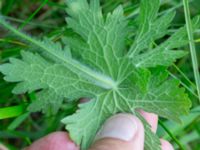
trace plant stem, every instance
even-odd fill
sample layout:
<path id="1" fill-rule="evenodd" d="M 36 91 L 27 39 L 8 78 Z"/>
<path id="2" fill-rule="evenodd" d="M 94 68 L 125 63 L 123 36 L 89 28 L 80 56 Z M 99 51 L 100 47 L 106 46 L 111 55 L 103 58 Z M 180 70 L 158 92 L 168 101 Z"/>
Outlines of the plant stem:
<path id="1" fill-rule="evenodd" d="M 186 25 L 188 35 L 190 50 L 192 60 L 192 64 L 194 73 L 195 80 L 197 88 L 197 92 L 199 97 L 199 102 L 200 100 L 200 77 L 198 69 L 198 64 L 196 51 L 194 39 L 193 35 L 193 31 L 190 15 L 189 4 L 188 0 L 183 0 L 184 11 L 185 15 Z"/>
<path id="2" fill-rule="evenodd" d="M 184 147 L 179 141 L 172 133 L 165 125 L 162 121 L 159 120 L 159 124 L 168 134 L 174 141 L 178 146 L 179 146 L 180 150 L 186 150 Z"/>

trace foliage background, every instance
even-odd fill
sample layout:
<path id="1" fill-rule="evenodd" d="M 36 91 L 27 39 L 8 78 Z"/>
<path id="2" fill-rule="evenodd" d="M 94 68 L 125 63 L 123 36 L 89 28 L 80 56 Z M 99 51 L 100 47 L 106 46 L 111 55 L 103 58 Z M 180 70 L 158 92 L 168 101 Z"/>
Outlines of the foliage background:
<path id="1" fill-rule="evenodd" d="M 36 139 L 56 130 L 63 130 L 63 125 L 59 122 L 62 118 L 74 112 L 78 106 L 75 102 L 67 105 L 63 105 L 59 113 L 54 116 L 46 116 L 40 113 L 29 114 L 26 110 L 26 105 L 36 98 L 35 97 L 34 93 L 23 95 L 13 95 L 11 92 L 14 85 L 3 81 L 3 77 L 0 73 L 0 120 L 0 142 L 7 146 L 12 150 L 20 149 L 32 143 Z M 2 15 L 6 16 L 7 20 L 19 27 L 31 35 L 40 36 L 46 35 L 56 41 L 66 34 L 68 34 L 66 30 L 65 15 L 66 17 L 64 0 L 0 0 L 0 11 Z M 184 149 L 199 150 L 200 148 L 200 108 L 198 99 L 195 93 L 194 77 L 192 67 L 190 54 L 178 61 L 175 65 L 169 68 L 172 78 L 178 78 L 187 89 L 193 104 L 192 109 L 189 116 L 183 116 L 182 118 L 183 124 L 177 124 L 173 122 L 162 119 L 159 123 L 158 135 L 172 142 L 176 149 L 181 149 L 180 144 Z M 0 63 L 3 63 L 7 61 L 9 57 L 18 57 L 21 49 L 22 49 L 28 46 L 23 43 L 19 42 L 19 40 L 11 36 L 0 27 Z M 172 33 L 179 27 L 185 24 L 184 13 L 181 0 L 161 0 L 162 4 L 160 11 L 160 13 L 165 13 L 170 10 L 176 10 L 177 13 L 170 31 Z M 105 13 L 113 10 L 118 4 L 123 4 L 126 16 L 133 18 L 138 15 L 138 10 L 139 0 L 101 0 L 102 6 Z M 190 0 L 191 16 L 200 15 L 200 0 Z M 195 32 L 195 38 L 197 49 L 197 56 L 200 65 L 200 29 Z M 189 52 L 189 48 L 185 47 L 184 49 Z"/>

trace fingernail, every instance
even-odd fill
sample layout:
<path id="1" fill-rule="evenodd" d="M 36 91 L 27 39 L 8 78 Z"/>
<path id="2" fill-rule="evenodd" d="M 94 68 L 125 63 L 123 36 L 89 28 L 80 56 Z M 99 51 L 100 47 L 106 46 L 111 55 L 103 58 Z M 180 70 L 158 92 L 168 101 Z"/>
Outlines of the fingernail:
<path id="1" fill-rule="evenodd" d="M 119 115 L 114 116 L 107 120 L 103 126 L 98 133 L 97 136 L 96 140 L 98 140 L 104 138 L 115 138 L 120 140 L 129 141 L 133 138 L 137 131 L 137 124 L 134 118 L 130 117 L 130 115 L 122 114 L 117 114 Z"/>

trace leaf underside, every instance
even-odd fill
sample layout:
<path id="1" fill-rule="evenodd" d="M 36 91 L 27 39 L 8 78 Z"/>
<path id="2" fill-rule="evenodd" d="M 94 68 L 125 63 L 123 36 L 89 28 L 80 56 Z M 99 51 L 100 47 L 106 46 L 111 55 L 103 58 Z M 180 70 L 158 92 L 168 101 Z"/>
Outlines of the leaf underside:
<path id="1" fill-rule="evenodd" d="M 97 132 L 106 119 L 115 114 L 123 112 L 135 114 L 144 121 L 145 133 L 145 149 L 152 150 L 160 150 L 159 141 L 158 137 L 150 131 L 150 127 L 135 110 L 142 109 L 148 112 L 159 114 L 159 116 L 178 121 L 180 116 L 188 113 L 191 104 L 189 99 L 183 88 L 179 88 L 179 82 L 173 79 L 169 79 L 166 69 L 169 66 L 177 59 L 185 55 L 185 51 L 177 50 L 187 44 L 187 36 L 185 27 L 181 28 L 162 43 L 155 42 L 168 34 L 168 29 L 175 14 L 174 12 L 163 15 L 158 17 L 159 0 L 142 0 L 140 5 L 139 28 L 134 39 L 132 44 L 128 50 L 125 39 L 128 38 L 129 30 L 128 21 L 124 15 L 122 6 L 117 7 L 113 12 L 106 15 L 102 14 L 101 8 L 98 0 L 91 0 L 89 4 L 86 0 L 67 0 L 67 12 L 69 16 L 66 20 L 69 28 L 73 30 L 73 35 L 64 37 L 61 43 L 55 43 L 47 38 L 40 40 L 29 36 L 16 29 L 9 24 L 2 18 L 0 18 L 0 24 L 16 36 L 22 39 L 31 45 L 30 51 L 21 51 L 22 59 L 11 58 L 9 63 L 0 66 L 0 71 L 5 75 L 4 79 L 9 82 L 18 82 L 17 86 L 13 89 L 13 93 L 18 94 L 40 90 L 37 93 L 37 100 L 32 102 L 28 108 L 30 112 L 41 111 L 48 113 L 55 114 L 59 109 L 64 99 L 75 100 L 85 97 L 90 99 L 90 101 L 79 105 L 79 108 L 75 114 L 68 116 L 62 120 L 70 134 L 71 138 L 84 150 L 88 149 L 94 139 Z M 199 19 L 198 17 L 193 20 L 193 29 L 198 28 L 199 24 Z"/>

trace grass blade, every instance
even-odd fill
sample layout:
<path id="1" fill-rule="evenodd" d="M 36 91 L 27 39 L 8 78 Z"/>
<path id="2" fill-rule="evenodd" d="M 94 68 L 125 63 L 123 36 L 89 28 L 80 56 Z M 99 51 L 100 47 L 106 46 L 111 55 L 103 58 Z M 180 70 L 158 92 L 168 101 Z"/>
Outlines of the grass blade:
<path id="1" fill-rule="evenodd" d="M 0 108 L 0 119 L 4 119 L 18 116 L 25 112 L 26 108 L 26 105 L 22 104 L 23 105 L 12 106 L 8 107 Z"/>
<path id="2" fill-rule="evenodd" d="M 188 35 L 190 50 L 192 60 L 192 64 L 195 78 L 196 86 L 197 86 L 197 90 L 199 98 L 199 102 L 200 100 L 200 77 L 198 69 L 198 64 L 196 51 L 194 38 L 193 36 L 193 32 L 191 20 L 190 15 L 189 5 L 189 1 L 187 0 L 183 0 L 184 11 L 185 15 L 186 26 Z"/>
<path id="3" fill-rule="evenodd" d="M 163 122 L 159 120 L 159 124 L 168 134 L 174 141 L 178 146 L 180 150 L 186 150 L 182 144 L 181 142 L 180 144 L 180 142 L 173 134 L 164 124 Z"/>
<path id="4" fill-rule="evenodd" d="M 44 0 L 43 2 L 36 10 L 32 15 L 31 13 L 31 16 L 24 21 L 23 24 L 20 25 L 19 29 L 20 31 L 23 27 L 24 29 L 24 25 L 25 27 L 27 23 L 28 24 L 39 11 L 45 6 L 48 1 L 49 0 Z"/>

